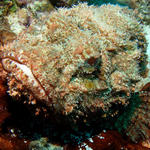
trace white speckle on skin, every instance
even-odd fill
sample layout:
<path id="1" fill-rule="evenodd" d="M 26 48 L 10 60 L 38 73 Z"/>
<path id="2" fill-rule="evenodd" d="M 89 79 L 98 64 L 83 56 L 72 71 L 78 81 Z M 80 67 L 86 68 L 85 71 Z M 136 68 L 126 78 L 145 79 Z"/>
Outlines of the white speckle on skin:
<path id="1" fill-rule="evenodd" d="M 16 134 L 11 134 L 11 137 L 16 137 Z"/>
<path id="2" fill-rule="evenodd" d="M 104 139 L 105 138 L 101 136 L 100 139 Z"/>
<path id="3" fill-rule="evenodd" d="M 100 139 L 104 139 L 104 137 L 102 136 L 96 136 Z"/>
<path id="4" fill-rule="evenodd" d="M 85 147 L 86 150 L 94 150 L 92 148 L 87 145 Z"/>
<path id="5" fill-rule="evenodd" d="M 93 143 L 93 139 L 91 138 L 87 139 L 92 143 Z"/>
<path id="6" fill-rule="evenodd" d="M 24 143 L 27 143 L 26 139 L 25 141 L 24 139 Z"/>
<path id="7" fill-rule="evenodd" d="M 80 146 L 82 147 L 86 146 L 86 143 L 84 143 Z"/>
<path id="8" fill-rule="evenodd" d="M 38 83 L 34 77 L 30 68 L 29 69 L 26 65 L 20 64 L 15 62 L 15 63 L 17 66 L 18 67 L 25 73 L 23 74 L 26 74 L 29 78 L 31 83 L 32 80 L 33 82 L 33 86 L 37 86 L 38 88 Z"/>
<path id="9" fill-rule="evenodd" d="M 10 129 L 10 132 L 13 133 L 14 133 L 14 129 Z"/>

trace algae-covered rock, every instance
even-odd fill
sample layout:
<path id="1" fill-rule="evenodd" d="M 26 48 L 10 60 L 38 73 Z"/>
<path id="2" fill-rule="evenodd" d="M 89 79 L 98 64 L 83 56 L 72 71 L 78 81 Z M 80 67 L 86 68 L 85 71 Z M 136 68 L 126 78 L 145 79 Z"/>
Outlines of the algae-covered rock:
<path id="1" fill-rule="evenodd" d="M 41 138 L 41 139 L 34 141 L 30 142 L 29 146 L 29 150 L 63 150 L 63 147 L 48 143 L 48 139 L 46 138 Z"/>
<path id="2" fill-rule="evenodd" d="M 4 1 L 0 1 L 0 17 L 3 16 L 7 15 L 9 13 L 15 12 L 18 8 L 18 7 L 15 0 L 2 0 Z"/>

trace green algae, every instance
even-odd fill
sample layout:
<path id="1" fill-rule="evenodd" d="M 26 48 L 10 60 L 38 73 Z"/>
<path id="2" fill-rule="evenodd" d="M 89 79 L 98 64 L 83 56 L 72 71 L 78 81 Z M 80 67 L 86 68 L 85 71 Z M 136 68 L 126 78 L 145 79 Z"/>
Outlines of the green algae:
<path id="1" fill-rule="evenodd" d="M 11 13 L 15 12 L 18 8 L 17 4 L 15 0 L 3 0 L 5 1 L 1 1 L 0 4 L 0 16 L 4 16 L 10 13 Z"/>

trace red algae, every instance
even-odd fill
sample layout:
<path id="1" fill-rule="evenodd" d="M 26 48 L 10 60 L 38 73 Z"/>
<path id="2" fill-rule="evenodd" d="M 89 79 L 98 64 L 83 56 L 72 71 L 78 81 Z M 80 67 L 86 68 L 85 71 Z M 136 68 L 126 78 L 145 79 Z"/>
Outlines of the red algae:
<path id="1" fill-rule="evenodd" d="M 5 150 L 13 150 L 13 146 L 11 142 L 10 140 L 9 142 L 8 138 L 7 140 L 5 136 L 5 138 L 1 137 L 0 138 L 0 149 Z"/>
<path id="2" fill-rule="evenodd" d="M 10 114 L 7 109 L 7 99 L 8 97 L 6 93 L 7 89 L 6 84 L 5 86 L 5 81 L 3 80 L 6 80 L 5 77 L 6 79 L 6 75 L 3 71 L 3 74 L 1 70 L 0 72 L 1 76 L 0 74 L 0 124 L 4 123 L 3 122 Z M 1 69 L 1 65 L 0 68 Z"/>
<path id="3" fill-rule="evenodd" d="M 11 135 L 5 134 L 0 133 L 0 149 L 3 150 L 29 150 L 28 145 L 28 141 L 24 140 L 25 139 L 20 139 L 16 137 L 15 138 L 10 136 Z"/>

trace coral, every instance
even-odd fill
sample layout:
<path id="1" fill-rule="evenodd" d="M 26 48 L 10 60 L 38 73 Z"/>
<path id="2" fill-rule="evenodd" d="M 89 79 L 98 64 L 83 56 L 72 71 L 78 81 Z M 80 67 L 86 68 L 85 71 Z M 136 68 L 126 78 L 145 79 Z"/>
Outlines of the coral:
<path id="1" fill-rule="evenodd" d="M 27 5 L 28 9 L 29 9 L 33 12 L 32 13 L 36 14 L 37 12 L 41 12 L 48 11 L 48 12 L 52 10 L 53 10 L 54 6 L 51 4 L 49 0 L 36 1 L 32 0 L 30 1 L 29 1 Z"/>
<path id="2" fill-rule="evenodd" d="M 41 138 L 41 139 L 34 141 L 30 142 L 29 149 L 30 150 L 63 150 L 63 147 L 48 143 L 48 139 L 44 138 Z"/>
<path id="3" fill-rule="evenodd" d="M 0 2 L 0 17 L 1 17 L 8 14 L 9 13 L 15 12 L 18 8 L 18 7 L 15 0 L 4 0 Z"/>
<path id="4" fill-rule="evenodd" d="M 3 68 L 8 74 L 9 95 L 20 101 L 23 95 L 25 98 L 24 102 L 35 105 L 39 103 L 43 103 L 53 112 L 58 115 L 62 115 L 62 118 L 58 117 L 60 123 L 64 116 L 69 123 L 75 123 L 79 121 L 85 125 L 92 124 L 92 121 L 97 122 L 97 121 L 106 122 L 100 128 L 112 128 L 111 124 L 115 117 L 117 127 L 126 130 L 130 124 L 130 119 L 134 120 L 134 111 L 139 108 L 145 105 L 145 101 L 141 106 L 142 101 L 133 97 L 138 97 L 138 93 L 141 89 L 137 89 L 134 87 L 140 87 L 140 83 L 143 79 L 146 73 L 146 42 L 142 28 L 130 10 L 118 6 L 110 5 L 102 5 L 101 7 L 89 6 L 86 4 L 80 4 L 69 9 L 65 8 L 61 8 L 50 13 L 50 15 L 43 16 L 39 19 L 33 19 L 28 29 L 23 32 L 23 34 L 18 33 L 17 39 L 8 45 L 4 45 L 1 49 L 1 55 L 0 57 Z M 122 127 L 118 126 L 122 118 L 128 123 Z M 126 117 L 129 113 L 122 113 L 125 111 L 131 112 L 130 117 Z M 44 109 L 38 107 L 37 115 L 40 109 Z M 96 113 L 97 117 L 91 117 Z M 109 119 L 111 123 L 108 125 Z M 120 117 L 122 114 L 124 117 Z"/>
<path id="5" fill-rule="evenodd" d="M 36 11 L 48 11 L 52 9 L 53 7 L 51 3 L 47 0 L 38 1 L 32 0 L 4 0 L 0 2 L 0 17 L 2 17 L 17 11 L 20 7 L 25 7 L 23 6 L 30 7 L 28 8 L 35 12 Z"/>

